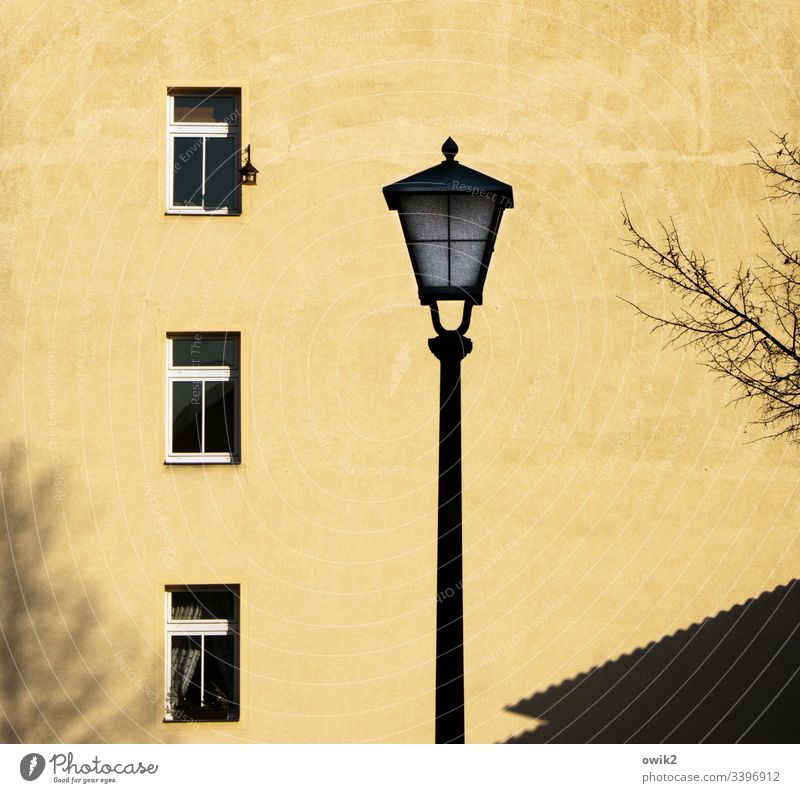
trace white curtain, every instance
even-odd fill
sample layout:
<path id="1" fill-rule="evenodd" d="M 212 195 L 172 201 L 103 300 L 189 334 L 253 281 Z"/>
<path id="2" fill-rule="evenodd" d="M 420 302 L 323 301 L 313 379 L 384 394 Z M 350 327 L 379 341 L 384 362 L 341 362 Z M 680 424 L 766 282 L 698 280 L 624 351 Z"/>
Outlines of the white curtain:
<path id="1" fill-rule="evenodd" d="M 171 690 L 171 704 L 173 708 L 178 706 L 181 697 L 186 694 L 195 673 L 200 657 L 201 651 L 199 643 L 195 644 L 189 637 L 173 637 L 173 642 L 171 654 L 172 681 Z"/>
<path id="2" fill-rule="evenodd" d="M 192 602 L 182 605 L 174 605 L 173 601 L 172 612 L 172 620 L 196 620 L 202 618 L 202 608 L 199 602 Z"/>
<path id="3" fill-rule="evenodd" d="M 177 707 L 181 697 L 186 694 L 199 662 L 201 651 L 199 637 L 194 637 L 173 635 L 171 653 L 171 671 L 172 669 L 170 699 L 172 708 Z M 199 619 L 202 615 L 202 609 L 199 603 L 191 602 L 184 605 L 173 605 L 172 619 L 185 620 Z"/>

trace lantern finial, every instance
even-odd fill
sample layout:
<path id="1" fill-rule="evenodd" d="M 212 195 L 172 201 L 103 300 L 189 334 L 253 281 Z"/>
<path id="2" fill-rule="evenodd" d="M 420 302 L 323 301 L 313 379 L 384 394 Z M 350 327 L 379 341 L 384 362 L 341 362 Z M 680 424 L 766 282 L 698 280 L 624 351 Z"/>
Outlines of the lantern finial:
<path id="1" fill-rule="evenodd" d="M 444 143 L 441 150 L 445 157 L 447 161 L 453 161 L 459 149 L 458 146 L 452 138 L 448 137 Z"/>

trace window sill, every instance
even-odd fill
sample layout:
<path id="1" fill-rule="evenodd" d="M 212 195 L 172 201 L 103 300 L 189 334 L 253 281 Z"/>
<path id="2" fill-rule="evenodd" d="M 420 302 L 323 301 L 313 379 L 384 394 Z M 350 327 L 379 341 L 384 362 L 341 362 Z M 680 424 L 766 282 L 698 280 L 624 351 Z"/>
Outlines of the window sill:
<path id="1" fill-rule="evenodd" d="M 232 217 L 239 217 L 243 214 L 241 210 L 206 210 L 198 208 L 196 209 L 169 209 L 164 212 L 165 216 L 193 216 L 202 217 L 209 216 Z"/>
<path id="2" fill-rule="evenodd" d="M 163 724 L 180 724 L 184 725 L 191 724 L 216 725 L 227 724 L 237 724 L 241 721 L 237 714 L 236 716 L 223 718 L 201 717 L 194 717 L 188 716 L 184 718 L 164 718 L 162 721 Z"/>
<path id="3" fill-rule="evenodd" d="M 165 459 L 164 464 L 167 465 L 237 465 L 241 463 L 240 458 L 236 457 L 232 458 L 229 456 L 213 456 L 209 455 L 204 457 L 194 456 L 172 456 Z"/>

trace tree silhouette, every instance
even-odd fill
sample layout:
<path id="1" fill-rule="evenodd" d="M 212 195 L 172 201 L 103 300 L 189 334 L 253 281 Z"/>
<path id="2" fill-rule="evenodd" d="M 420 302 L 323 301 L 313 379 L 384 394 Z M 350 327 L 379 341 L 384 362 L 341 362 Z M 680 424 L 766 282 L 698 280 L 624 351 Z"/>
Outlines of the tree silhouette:
<path id="1" fill-rule="evenodd" d="M 55 549 L 54 536 L 61 512 L 60 489 L 54 488 L 55 475 L 29 478 L 24 448 L 15 445 L 0 455 L 0 495 L 2 499 L 2 548 L 0 560 L 0 741 L 33 743 L 52 742 L 107 742 L 122 718 L 129 724 L 135 723 L 125 716 L 125 708 L 112 693 L 129 690 L 125 666 L 114 660 L 114 626 L 103 624 L 98 594 L 85 589 L 83 580 L 77 580 Z M 127 731 L 133 740 L 143 739 L 142 730 Z"/>
<path id="2" fill-rule="evenodd" d="M 766 428 L 768 437 L 788 436 L 793 442 L 800 442 L 800 359 L 798 319 L 800 315 L 800 252 L 778 238 L 762 223 L 762 230 L 771 250 L 768 257 L 760 257 L 756 267 L 740 267 L 729 282 L 719 282 L 703 255 L 685 247 L 674 223 L 661 223 L 662 240 L 653 241 L 640 232 L 623 203 L 624 250 L 620 252 L 632 262 L 633 268 L 668 288 L 678 298 L 678 306 L 666 315 L 657 314 L 631 302 L 638 313 L 653 323 L 654 329 L 665 329 L 670 333 L 668 344 L 684 347 L 693 346 L 700 350 L 703 363 L 722 377 L 732 380 L 738 391 L 735 401 L 752 398 L 760 402 L 761 416 L 757 422 Z M 766 175 L 771 200 L 795 203 L 800 197 L 800 150 L 784 136 L 776 136 L 777 151 L 767 155 L 753 145 L 754 165 Z"/>

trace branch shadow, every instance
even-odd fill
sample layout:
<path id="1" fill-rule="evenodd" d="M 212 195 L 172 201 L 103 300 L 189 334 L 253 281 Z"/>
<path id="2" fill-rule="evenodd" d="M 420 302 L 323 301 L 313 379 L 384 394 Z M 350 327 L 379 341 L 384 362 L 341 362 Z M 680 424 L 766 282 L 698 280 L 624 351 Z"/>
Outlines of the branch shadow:
<path id="1" fill-rule="evenodd" d="M 66 489 L 57 469 L 33 479 L 28 474 L 25 449 L 15 445 L 0 453 L 0 494 L 2 501 L 0 535 L 0 743 L 106 742 L 122 722 L 132 723 L 126 707 L 110 693 L 119 690 L 126 671 L 118 658 L 107 622 L 102 618 L 102 595 L 87 588 L 84 577 L 75 573 L 74 560 L 64 558 L 64 543 L 55 543 L 56 535 L 65 525 L 62 499 Z"/>
<path id="2" fill-rule="evenodd" d="M 795 579 L 784 585 L 623 656 L 518 702 L 506 710 L 546 722 L 509 740 L 505 743 L 794 743 L 800 740 L 800 581 Z"/>

